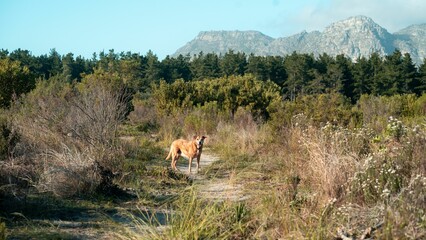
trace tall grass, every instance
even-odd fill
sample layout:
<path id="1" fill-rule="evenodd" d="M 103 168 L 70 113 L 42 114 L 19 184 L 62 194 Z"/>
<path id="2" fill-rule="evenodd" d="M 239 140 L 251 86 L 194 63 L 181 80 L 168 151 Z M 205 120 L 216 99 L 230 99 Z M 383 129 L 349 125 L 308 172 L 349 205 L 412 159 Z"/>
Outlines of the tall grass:
<path id="1" fill-rule="evenodd" d="M 232 171 L 236 173 L 236 182 L 244 186 L 246 195 L 255 197 L 248 198 L 245 203 L 250 212 L 251 223 L 250 234 L 256 238 L 312 238 L 321 239 L 341 236 L 344 232 L 347 236 L 360 237 L 369 231 L 376 236 L 386 238 L 406 238 L 415 239 L 424 234 L 423 202 L 408 199 L 424 199 L 423 182 L 425 178 L 426 140 L 424 130 L 419 126 L 409 127 L 399 120 L 391 119 L 380 133 L 367 127 L 350 129 L 329 123 L 318 126 L 314 126 L 302 116 L 296 116 L 291 125 L 274 132 L 267 124 L 260 124 L 251 120 L 242 124 L 237 121 L 219 124 L 213 143 L 215 149 L 224 159 L 215 167 L 221 171 Z M 397 125 L 391 124 L 397 120 Z"/>
<path id="2" fill-rule="evenodd" d="M 135 219 L 140 232 L 143 232 L 142 238 L 151 239 L 240 239 L 248 237 L 246 234 L 250 224 L 247 220 L 249 219 L 249 212 L 244 203 L 236 203 L 229 201 L 218 201 L 214 202 L 199 198 L 198 194 L 193 187 L 185 190 L 180 194 L 180 198 L 173 203 L 173 210 L 167 218 L 166 227 L 159 227 L 157 223 L 161 222 L 157 219 L 151 219 L 152 224 L 147 227 L 145 222 Z"/>

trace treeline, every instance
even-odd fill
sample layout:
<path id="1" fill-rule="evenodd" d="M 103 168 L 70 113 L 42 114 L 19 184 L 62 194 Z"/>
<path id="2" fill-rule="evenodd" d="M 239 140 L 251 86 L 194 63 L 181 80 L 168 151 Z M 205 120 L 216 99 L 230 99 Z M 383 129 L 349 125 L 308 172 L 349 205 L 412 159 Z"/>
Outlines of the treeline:
<path id="1" fill-rule="evenodd" d="M 305 54 L 295 53 L 285 56 L 261 56 L 249 55 L 239 52 L 230 51 L 223 55 L 217 55 L 212 53 L 172 57 L 168 56 L 160 61 L 156 55 L 150 51 L 145 55 L 128 52 L 115 53 L 114 51 L 94 53 L 92 58 L 86 59 L 80 56 L 75 57 L 72 53 L 61 55 L 53 48 L 48 55 L 33 56 L 30 51 L 18 49 L 10 53 L 6 50 L 0 50 L 0 83 L 1 87 L 0 103 L 3 107 L 8 105 L 14 94 L 18 95 L 30 91 L 35 85 L 36 79 L 47 79 L 54 76 L 60 76 L 70 82 L 75 81 L 80 81 L 85 75 L 93 73 L 97 69 L 114 73 L 136 92 L 145 92 L 149 90 L 152 83 L 158 83 L 161 79 L 168 83 L 172 83 L 179 79 L 190 81 L 210 79 L 233 76 L 241 76 L 249 74 L 261 81 L 269 80 L 279 85 L 282 98 L 293 100 L 298 96 L 303 95 L 337 92 L 342 94 L 355 103 L 362 94 L 367 94 L 391 96 L 397 94 L 422 94 L 426 89 L 426 62 L 416 67 L 408 53 L 403 54 L 397 49 L 390 55 L 382 57 L 377 53 L 373 53 L 369 58 L 362 57 L 353 62 L 348 57 L 341 55 L 334 57 L 330 56 L 325 53 L 317 57 L 312 54 Z"/>

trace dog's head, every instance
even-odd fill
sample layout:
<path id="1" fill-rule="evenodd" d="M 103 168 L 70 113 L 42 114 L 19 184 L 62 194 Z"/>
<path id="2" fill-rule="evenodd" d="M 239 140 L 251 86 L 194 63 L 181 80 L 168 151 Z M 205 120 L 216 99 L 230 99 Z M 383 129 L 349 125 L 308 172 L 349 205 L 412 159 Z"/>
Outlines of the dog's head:
<path id="1" fill-rule="evenodd" d="M 204 136 L 194 136 L 193 139 L 195 142 L 197 146 L 197 149 L 201 149 L 204 143 L 204 140 L 208 137 Z"/>

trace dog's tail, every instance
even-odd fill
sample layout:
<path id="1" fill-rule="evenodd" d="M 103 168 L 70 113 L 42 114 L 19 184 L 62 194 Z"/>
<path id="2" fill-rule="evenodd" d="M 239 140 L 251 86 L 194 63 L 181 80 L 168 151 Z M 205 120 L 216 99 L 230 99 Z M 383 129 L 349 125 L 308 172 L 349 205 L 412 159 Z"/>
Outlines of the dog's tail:
<path id="1" fill-rule="evenodd" d="M 171 157 L 172 153 L 172 149 L 170 149 L 169 153 L 166 158 L 165 160 L 167 160 Z"/>

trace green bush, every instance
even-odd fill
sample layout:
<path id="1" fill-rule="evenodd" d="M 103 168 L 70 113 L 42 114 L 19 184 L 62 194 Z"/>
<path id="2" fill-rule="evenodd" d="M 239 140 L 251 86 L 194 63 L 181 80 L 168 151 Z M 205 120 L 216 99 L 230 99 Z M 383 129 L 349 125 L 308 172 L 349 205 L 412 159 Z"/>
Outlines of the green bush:
<path id="1" fill-rule="evenodd" d="M 228 112 L 232 118 L 239 107 L 243 107 L 249 109 L 255 117 L 270 118 L 267 109 L 270 104 L 281 99 L 279 86 L 270 81 L 261 81 L 250 75 L 244 76 L 232 76 L 221 78 L 190 82 L 185 82 L 182 80 L 178 80 L 168 85 L 164 80 L 158 85 L 153 85 L 152 90 L 152 96 L 155 101 L 157 112 L 161 115 L 175 115 L 180 112 L 189 110 L 196 106 L 202 106 L 210 102 L 216 102 L 221 111 Z"/>
<path id="2" fill-rule="evenodd" d="M 272 104 L 268 109 L 271 114 L 271 121 L 268 122 L 275 128 L 288 127 L 295 124 L 293 116 L 300 115 L 305 116 L 308 121 L 307 123 L 319 126 L 329 122 L 334 124 L 346 126 L 350 125 L 354 127 L 359 125 L 359 114 L 357 111 L 353 111 L 349 99 L 338 93 L 329 93 L 331 94 L 306 95 L 297 97 L 295 101 L 286 101 Z"/>
<path id="3" fill-rule="evenodd" d="M 183 130 L 185 133 L 197 135 L 208 135 L 214 133 L 220 120 L 219 113 L 219 108 L 217 102 L 209 102 L 202 106 L 198 106 L 185 117 L 184 122 L 184 126 Z"/>
<path id="4" fill-rule="evenodd" d="M 424 117 L 426 113 L 426 93 L 419 97 L 417 97 L 413 94 L 408 94 L 404 95 L 382 96 L 362 95 L 354 108 L 362 114 L 362 121 L 363 125 L 372 128 L 378 133 L 385 131 L 389 131 L 388 120 L 392 117 L 414 125 L 424 122 Z"/>

